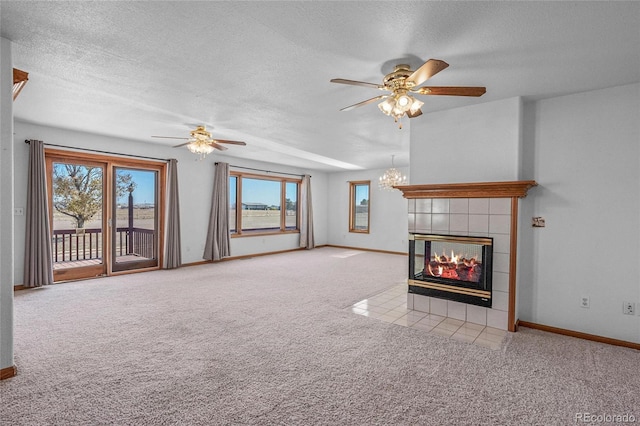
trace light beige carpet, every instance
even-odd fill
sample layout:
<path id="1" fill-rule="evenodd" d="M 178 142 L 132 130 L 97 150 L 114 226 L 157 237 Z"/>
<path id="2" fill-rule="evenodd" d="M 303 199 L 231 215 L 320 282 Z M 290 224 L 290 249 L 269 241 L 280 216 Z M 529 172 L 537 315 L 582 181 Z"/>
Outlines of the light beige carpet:
<path id="1" fill-rule="evenodd" d="M 573 424 L 576 414 L 631 415 L 640 423 L 640 352 L 527 329 L 509 335 L 501 350 L 492 350 L 349 313 L 345 307 L 406 280 L 407 265 L 405 256 L 324 248 L 192 267 L 62 284 L 15 293 L 15 350 L 19 376 L 0 382 L 0 425 L 270 425 L 552 425 Z"/>

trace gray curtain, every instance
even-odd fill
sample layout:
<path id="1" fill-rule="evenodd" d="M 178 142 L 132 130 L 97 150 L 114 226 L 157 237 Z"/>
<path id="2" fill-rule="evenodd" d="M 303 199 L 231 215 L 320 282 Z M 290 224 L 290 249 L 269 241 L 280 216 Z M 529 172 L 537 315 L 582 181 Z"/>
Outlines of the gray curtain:
<path id="1" fill-rule="evenodd" d="M 53 284 L 53 272 L 50 225 L 48 203 L 44 145 L 42 141 L 31 140 L 28 173 L 26 213 L 25 249 L 24 270 L 24 287 L 38 287 Z"/>
<path id="2" fill-rule="evenodd" d="M 305 175 L 302 180 L 301 193 L 301 207 L 300 230 L 300 247 L 309 249 L 313 249 L 315 246 L 313 224 L 313 216 L 310 177 L 309 175 Z"/>
<path id="3" fill-rule="evenodd" d="M 168 201 L 167 208 L 167 223 L 165 243 L 165 258 L 164 267 L 167 269 L 173 269 L 181 266 L 181 247 L 180 224 L 179 198 L 178 183 L 178 172 L 176 159 L 170 159 L 168 165 L 168 178 L 167 197 Z"/>
<path id="4" fill-rule="evenodd" d="M 203 258 L 207 260 L 219 260 L 230 255 L 229 211 L 229 163 L 218 162 L 215 168 L 212 203 L 209 224 Z"/>

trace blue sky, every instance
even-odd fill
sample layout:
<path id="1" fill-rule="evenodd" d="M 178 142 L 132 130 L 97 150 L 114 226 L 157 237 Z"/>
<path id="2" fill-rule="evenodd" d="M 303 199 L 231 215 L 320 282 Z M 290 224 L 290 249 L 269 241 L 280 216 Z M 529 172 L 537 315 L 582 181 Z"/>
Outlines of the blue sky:
<path id="1" fill-rule="evenodd" d="M 136 204 L 155 203 L 155 172 L 151 171 L 124 169 L 118 169 L 118 173 L 128 173 L 132 175 L 133 180 L 137 185 L 133 193 L 134 205 Z M 123 197 L 118 198 L 118 203 L 127 204 L 128 192 Z"/>
<path id="2" fill-rule="evenodd" d="M 244 178 L 242 187 L 243 195 L 243 202 L 254 202 L 263 203 L 269 205 L 280 206 L 280 182 L 276 181 L 249 179 Z"/>
<path id="3" fill-rule="evenodd" d="M 244 178 L 242 184 L 243 199 L 242 202 L 261 203 L 271 206 L 280 206 L 280 182 L 262 179 Z M 287 198 L 294 200 L 297 198 L 296 187 L 295 183 L 287 183 Z M 236 189 L 234 179 L 230 179 L 231 184 L 230 189 L 231 194 L 235 193 Z"/>

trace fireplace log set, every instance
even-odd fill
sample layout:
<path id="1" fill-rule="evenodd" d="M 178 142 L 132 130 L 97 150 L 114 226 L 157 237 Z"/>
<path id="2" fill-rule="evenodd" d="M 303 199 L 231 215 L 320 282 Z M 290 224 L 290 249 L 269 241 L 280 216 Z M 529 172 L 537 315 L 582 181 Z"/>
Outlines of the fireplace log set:
<path id="1" fill-rule="evenodd" d="M 442 256 L 437 259 L 434 259 L 429 262 L 425 271 L 423 269 L 423 275 L 427 274 L 431 276 L 457 280 L 469 282 L 478 283 L 481 277 L 482 271 L 482 266 L 473 258 L 469 259 L 463 258 L 459 258 L 457 262 L 448 260 L 442 261 Z"/>
<path id="2" fill-rule="evenodd" d="M 487 307 L 491 307 L 491 288 L 492 248 L 493 242 L 492 238 L 486 237 L 458 236 L 411 233 L 409 239 L 409 292 Z M 444 253 L 451 253 L 450 257 Z"/>

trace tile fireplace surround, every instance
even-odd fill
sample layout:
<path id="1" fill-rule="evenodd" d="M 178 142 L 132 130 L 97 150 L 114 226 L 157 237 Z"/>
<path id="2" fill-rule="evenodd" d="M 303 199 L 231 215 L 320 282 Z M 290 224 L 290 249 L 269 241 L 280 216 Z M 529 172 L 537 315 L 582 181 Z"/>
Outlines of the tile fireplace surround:
<path id="1" fill-rule="evenodd" d="M 493 282 L 492 307 L 488 308 L 442 299 L 415 294 L 407 294 L 407 308 L 433 314 L 509 331 L 515 331 L 515 310 L 518 208 L 518 199 L 526 196 L 528 189 L 537 185 L 535 181 L 511 181 L 503 182 L 468 183 L 396 186 L 408 200 L 409 232 L 488 237 L 493 238 Z"/>

